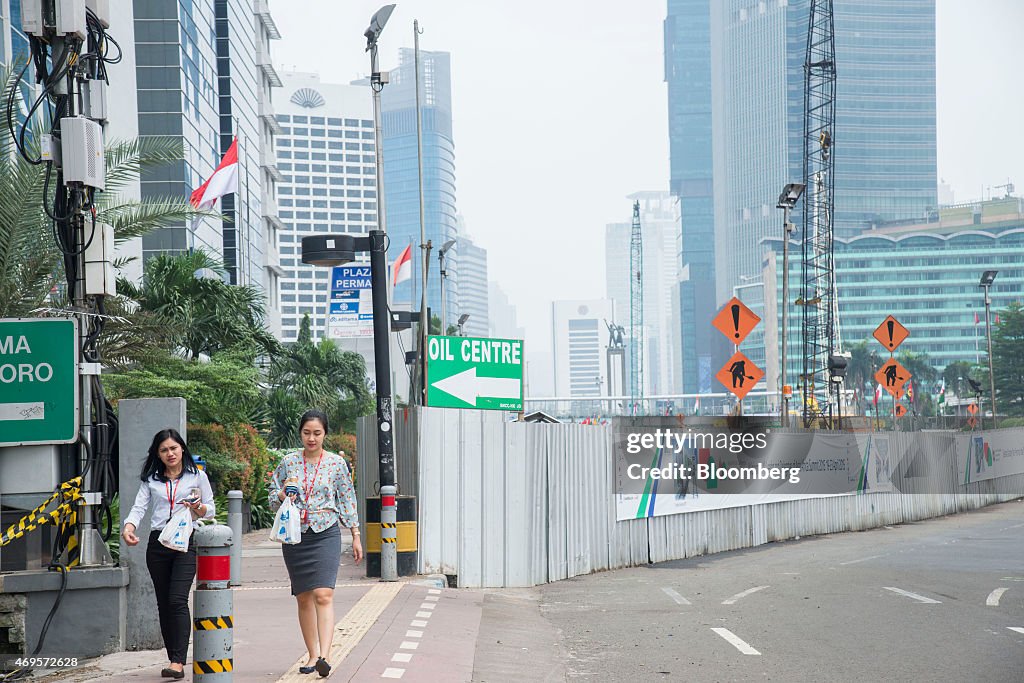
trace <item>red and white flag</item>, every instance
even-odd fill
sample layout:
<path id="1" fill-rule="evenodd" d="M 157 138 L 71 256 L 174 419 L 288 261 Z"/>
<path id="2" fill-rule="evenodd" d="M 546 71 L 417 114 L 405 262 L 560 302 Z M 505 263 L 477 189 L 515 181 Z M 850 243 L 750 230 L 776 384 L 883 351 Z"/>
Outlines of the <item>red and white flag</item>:
<path id="1" fill-rule="evenodd" d="M 883 388 L 881 384 L 877 384 L 876 389 L 874 395 L 873 403 L 876 407 L 882 396 Z"/>
<path id="2" fill-rule="evenodd" d="M 237 137 L 233 141 L 216 170 L 207 181 L 193 192 L 190 199 L 192 206 L 200 210 L 205 210 L 213 207 L 220 198 L 228 194 L 236 193 L 238 185 L 238 164 Z"/>
<path id="3" fill-rule="evenodd" d="M 392 266 L 392 273 L 393 287 L 402 282 L 411 278 L 412 264 L 412 245 L 410 244 L 401 253 Z"/>
<path id="4" fill-rule="evenodd" d="M 975 312 L 974 315 L 974 325 L 978 325 L 980 321 L 979 316 L 977 312 Z"/>

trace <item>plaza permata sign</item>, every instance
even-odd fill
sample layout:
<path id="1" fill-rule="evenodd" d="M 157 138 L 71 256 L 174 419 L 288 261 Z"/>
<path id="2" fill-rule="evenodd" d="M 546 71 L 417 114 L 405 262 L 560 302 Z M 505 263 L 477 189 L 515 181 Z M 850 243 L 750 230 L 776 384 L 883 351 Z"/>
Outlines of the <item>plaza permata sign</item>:
<path id="1" fill-rule="evenodd" d="M 45 319 L 0 319 L 0 446 L 72 443 L 78 439 L 79 393 L 77 363 L 78 325 L 75 319 L 49 318 Z"/>

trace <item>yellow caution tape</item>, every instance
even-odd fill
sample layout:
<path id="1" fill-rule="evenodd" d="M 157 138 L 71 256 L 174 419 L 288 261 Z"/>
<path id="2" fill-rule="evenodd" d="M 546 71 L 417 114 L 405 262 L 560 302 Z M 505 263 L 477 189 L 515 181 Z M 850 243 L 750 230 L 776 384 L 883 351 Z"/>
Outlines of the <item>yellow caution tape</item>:
<path id="1" fill-rule="evenodd" d="M 61 547 L 66 547 L 68 551 L 68 566 L 76 566 L 80 561 L 78 541 L 76 534 L 77 512 L 74 504 L 83 498 L 81 494 L 82 477 L 76 477 L 66 482 L 62 483 L 56 491 L 40 505 L 13 524 L 0 536 L 0 547 L 7 545 L 43 525 L 50 524 L 57 526 Z M 61 501 L 51 511 L 46 510 L 57 501 Z"/>

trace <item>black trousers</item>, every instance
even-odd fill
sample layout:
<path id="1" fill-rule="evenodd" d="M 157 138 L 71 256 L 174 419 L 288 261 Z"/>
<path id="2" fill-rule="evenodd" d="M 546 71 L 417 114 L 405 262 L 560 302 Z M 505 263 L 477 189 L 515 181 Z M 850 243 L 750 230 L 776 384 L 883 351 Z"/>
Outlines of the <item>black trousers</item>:
<path id="1" fill-rule="evenodd" d="M 146 553 L 146 562 L 155 590 L 161 631 L 169 661 L 185 665 L 192 625 L 189 604 L 189 594 L 196 574 L 197 562 L 195 549 L 190 543 L 189 551 L 184 553 L 167 548 L 158 541 L 160 531 L 152 531 Z"/>

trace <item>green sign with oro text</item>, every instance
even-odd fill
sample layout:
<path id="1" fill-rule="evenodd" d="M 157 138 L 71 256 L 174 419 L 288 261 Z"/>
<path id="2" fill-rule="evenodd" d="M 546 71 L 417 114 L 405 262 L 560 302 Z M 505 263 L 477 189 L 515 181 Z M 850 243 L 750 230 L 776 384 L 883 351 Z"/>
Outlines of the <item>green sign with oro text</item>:
<path id="1" fill-rule="evenodd" d="M 78 435 L 79 395 L 77 365 L 78 322 L 73 319 L 10 319 L 0 320 L 0 446 L 69 443 L 76 442 Z"/>
<path id="2" fill-rule="evenodd" d="M 523 340 L 515 340 L 446 336 L 429 336 L 427 346 L 427 405 L 434 407 L 459 408 L 472 408 L 490 410 L 521 411 L 523 404 Z"/>

